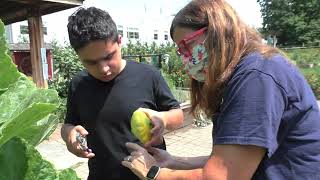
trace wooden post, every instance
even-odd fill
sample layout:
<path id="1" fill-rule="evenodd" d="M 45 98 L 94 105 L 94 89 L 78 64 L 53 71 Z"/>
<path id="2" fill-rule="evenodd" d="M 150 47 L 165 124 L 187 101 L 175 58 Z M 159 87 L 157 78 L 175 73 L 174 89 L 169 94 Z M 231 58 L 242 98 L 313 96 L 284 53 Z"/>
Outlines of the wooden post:
<path id="1" fill-rule="evenodd" d="M 43 88 L 47 88 L 48 87 L 47 82 L 44 78 L 43 73 L 43 69 L 41 57 L 41 50 L 44 46 L 43 31 L 43 27 L 41 15 L 39 8 L 38 6 L 37 8 L 33 8 L 29 10 L 30 17 L 28 19 L 29 34 L 30 44 L 30 53 L 32 68 L 32 73 L 33 81 L 36 83 L 37 87 Z"/>

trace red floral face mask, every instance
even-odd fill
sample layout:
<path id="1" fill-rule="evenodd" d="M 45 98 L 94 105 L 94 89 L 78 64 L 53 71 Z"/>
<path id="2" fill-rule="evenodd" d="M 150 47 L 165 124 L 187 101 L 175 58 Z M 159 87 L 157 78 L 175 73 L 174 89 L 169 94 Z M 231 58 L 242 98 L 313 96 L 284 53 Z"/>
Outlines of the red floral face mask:
<path id="1" fill-rule="evenodd" d="M 207 28 L 206 27 L 194 32 L 178 43 L 178 50 L 177 50 L 179 55 L 183 61 L 184 65 L 184 68 L 189 75 L 194 79 L 200 82 L 204 82 L 205 80 L 205 70 L 207 66 L 208 60 L 208 55 L 205 48 L 204 43 L 205 42 L 199 42 L 192 47 L 191 50 L 188 46 L 188 42 L 189 43 L 201 35 L 205 32 Z"/>
<path id="2" fill-rule="evenodd" d="M 178 48 L 177 50 L 177 54 L 182 57 L 190 58 L 192 55 L 192 49 L 190 49 L 189 45 L 190 43 L 195 41 L 195 39 L 202 35 L 206 32 L 207 28 L 208 27 L 204 27 L 190 34 L 189 34 L 183 39 L 178 43 L 177 44 Z"/>

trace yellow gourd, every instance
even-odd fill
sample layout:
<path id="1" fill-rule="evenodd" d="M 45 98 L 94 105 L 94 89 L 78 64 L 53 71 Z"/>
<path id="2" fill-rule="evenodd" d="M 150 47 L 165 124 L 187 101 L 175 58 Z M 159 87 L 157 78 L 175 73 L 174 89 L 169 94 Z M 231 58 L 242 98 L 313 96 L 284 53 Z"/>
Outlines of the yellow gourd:
<path id="1" fill-rule="evenodd" d="M 152 125 L 151 121 L 146 114 L 142 111 L 138 109 L 139 110 L 134 111 L 134 112 L 131 118 L 131 132 L 144 144 L 149 141 L 151 140 L 151 133 Z"/>

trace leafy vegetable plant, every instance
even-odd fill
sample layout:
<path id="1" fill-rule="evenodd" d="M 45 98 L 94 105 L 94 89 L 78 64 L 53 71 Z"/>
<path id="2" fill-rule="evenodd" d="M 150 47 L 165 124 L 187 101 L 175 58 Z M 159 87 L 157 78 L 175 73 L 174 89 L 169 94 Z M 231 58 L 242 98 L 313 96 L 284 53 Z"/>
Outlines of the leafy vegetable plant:
<path id="1" fill-rule="evenodd" d="M 61 171 L 57 171 L 51 163 L 43 159 L 40 154 L 34 147 L 47 137 L 57 125 L 57 118 L 51 114 L 57 108 L 58 102 L 58 95 L 55 90 L 43 89 L 38 89 L 32 81 L 18 71 L 11 58 L 8 54 L 8 50 L 4 34 L 4 25 L 0 19 L 0 179 L 11 180 L 72 180 L 79 179 L 76 174 L 72 169 L 68 169 Z"/>

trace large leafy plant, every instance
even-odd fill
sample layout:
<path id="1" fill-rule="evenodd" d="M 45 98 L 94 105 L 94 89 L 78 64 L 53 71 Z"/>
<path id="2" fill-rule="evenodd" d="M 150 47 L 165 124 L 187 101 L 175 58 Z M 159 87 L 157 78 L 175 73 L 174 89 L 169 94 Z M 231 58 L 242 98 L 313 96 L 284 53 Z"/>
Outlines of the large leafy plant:
<path id="1" fill-rule="evenodd" d="M 57 108 L 58 102 L 58 93 L 54 90 L 42 89 L 38 89 L 33 82 L 24 75 L 19 73 L 11 58 L 8 54 L 8 50 L 4 34 L 4 25 L 0 19 L 0 107 L 0 179 L 11 180 L 36 180 L 40 179 L 65 180 L 79 179 L 73 170 L 69 169 L 59 172 L 48 161 L 44 160 L 34 147 L 49 135 L 52 131 L 57 123 L 57 118 L 50 114 Z"/>

